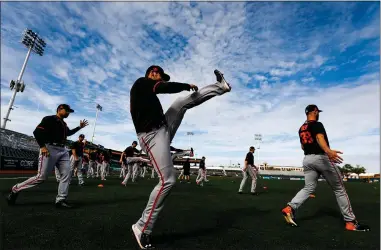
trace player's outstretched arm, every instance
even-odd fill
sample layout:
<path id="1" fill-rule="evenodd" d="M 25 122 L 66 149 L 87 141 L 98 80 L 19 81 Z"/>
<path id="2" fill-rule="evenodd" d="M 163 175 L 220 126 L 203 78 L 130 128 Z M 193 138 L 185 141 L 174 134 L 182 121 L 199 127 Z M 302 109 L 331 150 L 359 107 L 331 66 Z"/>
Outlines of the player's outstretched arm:
<path id="1" fill-rule="evenodd" d="M 319 145 L 322 149 L 327 155 L 332 162 L 337 163 L 342 163 L 343 160 L 344 159 L 337 154 L 342 154 L 342 152 L 341 151 L 333 150 L 330 149 L 325 139 L 323 134 L 317 134 L 316 138 Z"/>
<path id="2" fill-rule="evenodd" d="M 160 81 L 160 82 L 155 83 L 154 87 L 153 88 L 153 92 L 157 94 L 166 94 L 177 93 L 187 90 L 185 91 L 190 91 L 194 85 L 188 84 L 187 83 L 171 82 Z"/>

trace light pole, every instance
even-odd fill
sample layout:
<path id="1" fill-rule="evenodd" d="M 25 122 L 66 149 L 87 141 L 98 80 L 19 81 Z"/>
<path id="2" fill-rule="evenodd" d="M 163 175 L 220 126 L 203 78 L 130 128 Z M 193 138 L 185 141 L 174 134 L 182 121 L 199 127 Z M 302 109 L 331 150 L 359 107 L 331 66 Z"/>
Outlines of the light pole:
<path id="1" fill-rule="evenodd" d="M 98 104 L 97 103 L 96 110 L 97 108 L 96 115 L 96 116 L 94 124 L 93 133 L 91 142 L 93 143 L 94 136 L 95 132 L 96 122 L 97 122 L 98 112 L 103 110 L 102 106 L 101 106 Z"/>
<path id="2" fill-rule="evenodd" d="M 259 160 L 259 153 L 258 149 L 260 149 L 260 144 L 262 141 L 262 134 L 255 134 L 255 140 L 257 147 L 256 149 L 257 153 L 257 160 L 259 165 L 260 165 Z"/>
<path id="3" fill-rule="evenodd" d="M 4 129 L 5 129 L 7 121 L 12 121 L 8 119 L 10 114 L 11 110 L 13 110 L 13 106 L 17 92 L 23 92 L 25 88 L 25 85 L 23 81 L 22 82 L 22 77 L 26 67 L 29 58 L 32 51 L 37 54 L 41 56 L 42 56 L 44 51 L 44 47 L 46 47 L 46 44 L 36 33 L 29 29 L 25 29 L 23 33 L 23 40 L 21 41 L 28 49 L 28 51 L 21 70 L 18 77 L 16 81 L 12 80 L 11 79 L 10 85 L 10 89 L 14 91 L 10 101 L 9 104 L 7 112 L 4 118 L 3 117 L 4 121 L 2 127 Z"/>
<path id="4" fill-rule="evenodd" d="M 195 135 L 194 134 L 193 132 L 187 132 L 187 134 L 189 137 L 189 148 L 191 148 L 191 136 Z"/>

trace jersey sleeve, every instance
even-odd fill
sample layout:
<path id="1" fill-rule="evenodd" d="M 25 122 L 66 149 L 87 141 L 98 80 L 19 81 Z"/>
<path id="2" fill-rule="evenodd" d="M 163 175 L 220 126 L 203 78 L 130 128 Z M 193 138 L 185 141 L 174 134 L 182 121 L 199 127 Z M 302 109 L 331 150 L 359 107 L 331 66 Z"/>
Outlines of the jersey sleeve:
<path id="1" fill-rule="evenodd" d="M 245 156 L 245 161 L 249 161 L 250 159 L 250 153 L 247 153 L 246 158 Z"/>
<path id="2" fill-rule="evenodd" d="M 152 91 L 156 94 L 173 93 L 177 93 L 181 92 L 185 90 L 189 91 L 190 89 L 190 85 L 186 83 L 172 82 L 160 81 L 156 82 L 154 81 L 150 81 L 152 82 L 151 85 L 153 85 Z"/>
<path id="3" fill-rule="evenodd" d="M 47 116 L 43 118 L 42 121 L 38 124 L 33 133 L 35 138 L 37 142 L 40 147 L 41 148 L 45 146 L 45 142 L 46 143 L 49 136 L 49 133 L 51 125 L 52 122 L 51 117 Z"/>
<path id="4" fill-rule="evenodd" d="M 325 134 L 326 132 L 324 127 L 322 123 L 321 122 L 317 122 L 312 128 L 313 132 L 315 135 L 320 134 Z"/>

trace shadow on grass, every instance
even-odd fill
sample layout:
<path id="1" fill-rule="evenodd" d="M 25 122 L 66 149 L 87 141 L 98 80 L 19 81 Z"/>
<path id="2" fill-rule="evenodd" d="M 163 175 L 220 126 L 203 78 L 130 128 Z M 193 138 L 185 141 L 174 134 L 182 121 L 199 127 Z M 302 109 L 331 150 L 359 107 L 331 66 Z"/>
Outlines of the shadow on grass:
<path id="1" fill-rule="evenodd" d="M 312 215 L 305 216 L 301 216 L 299 217 L 296 213 L 296 220 L 299 221 L 303 221 L 316 220 L 320 218 L 320 217 L 324 217 L 327 216 L 339 219 L 343 217 L 342 216 L 340 212 L 336 209 L 329 207 L 322 207 Z"/>
<path id="2" fill-rule="evenodd" d="M 97 206 L 101 205 L 120 204 L 145 200 L 148 198 L 144 197 L 136 197 L 130 198 L 126 197 L 128 198 L 121 198 L 106 200 L 100 200 L 94 199 L 88 200 L 84 199 L 80 201 L 67 199 L 69 200 L 67 201 L 74 207 L 71 209 L 75 209 L 85 207 Z M 27 202 L 22 201 L 22 197 L 21 194 L 20 194 L 16 202 L 12 207 L 22 207 L 43 206 L 55 206 L 55 197 L 52 197 L 52 199 L 48 201 L 47 200 L 31 201 L 25 201 Z"/>
<path id="3" fill-rule="evenodd" d="M 270 210 L 259 210 L 254 207 L 245 207 L 222 211 L 209 211 L 209 216 L 208 214 L 204 214 L 205 217 L 210 218 L 217 218 L 213 224 L 206 225 L 200 224 L 195 228 L 182 232 L 167 233 L 155 235 L 154 239 L 155 243 L 160 244 L 160 247 L 169 247 L 177 241 L 181 241 L 183 239 L 216 234 L 221 235 L 226 231 L 235 227 L 231 226 L 235 223 L 236 219 L 241 218 L 236 214 L 238 213 L 241 215 L 260 217 L 271 212 Z M 200 223 L 196 221 L 195 224 Z"/>

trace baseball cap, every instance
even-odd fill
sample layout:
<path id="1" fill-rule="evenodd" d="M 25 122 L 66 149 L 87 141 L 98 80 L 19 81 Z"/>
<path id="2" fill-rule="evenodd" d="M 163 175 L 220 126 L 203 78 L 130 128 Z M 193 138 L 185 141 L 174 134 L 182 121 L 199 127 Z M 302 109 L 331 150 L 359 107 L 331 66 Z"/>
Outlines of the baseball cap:
<path id="1" fill-rule="evenodd" d="M 159 72 L 161 76 L 164 81 L 168 81 L 170 80 L 170 76 L 164 72 L 164 71 L 161 67 L 156 65 L 153 65 L 149 67 L 146 72 L 145 76 L 147 77 L 151 70 Z"/>
<path id="2" fill-rule="evenodd" d="M 317 110 L 319 112 L 323 112 L 323 111 L 319 109 L 316 105 L 312 104 L 308 105 L 305 109 L 305 113 L 308 114 L 310 112 Z"/>
<path id="3" fill-rule="evenodd" d="M 85 135 L 84 134 L 80 134 L 79 137 L 81 138 L 85 138 Z"/>
<path id="4" fill-rule="evenodd" d="M 133 141 L 132 145 L 133 144 L 134 144 L 138 145 L 137 141 Z"/>
<path id="5" fill-rule="evenodd" d="M 57 113 L 59 109 L 64 109 L 69 112 L 72 113 L 74 113 L 74 110 L 72 109 L 71 108 L 68 104 L 60 104 L 57 108 Z"/>

